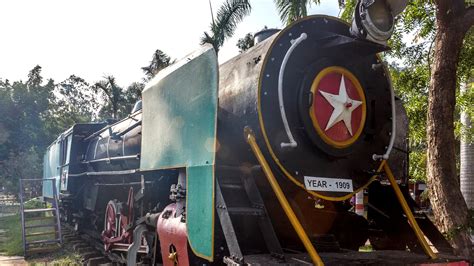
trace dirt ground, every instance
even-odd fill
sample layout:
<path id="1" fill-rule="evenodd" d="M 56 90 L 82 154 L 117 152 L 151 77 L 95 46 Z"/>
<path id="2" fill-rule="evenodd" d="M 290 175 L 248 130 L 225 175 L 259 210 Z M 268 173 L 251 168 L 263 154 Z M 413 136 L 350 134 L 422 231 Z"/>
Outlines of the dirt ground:
<path id="1" fill-rule="evenodd" d="M 28 265 L 27 263 L 22 256 L 1 256 L 0 254 L 0 265 L 5 266 L 17 266 Z"/>

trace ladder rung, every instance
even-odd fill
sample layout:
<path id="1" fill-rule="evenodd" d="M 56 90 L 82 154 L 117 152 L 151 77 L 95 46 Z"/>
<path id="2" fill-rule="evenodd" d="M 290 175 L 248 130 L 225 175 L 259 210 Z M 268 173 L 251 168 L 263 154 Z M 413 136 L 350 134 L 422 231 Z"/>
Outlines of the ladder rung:
<path id="1" fill-rule="evenodd" d="M 238 215 L 257 216 L 261 216 L 265 213 L 264 212 L 262 209 L 257 208 L 239 207 L 228 207 L 228 210 L 229 214 Z"/>
<path id="2" fill-rule="evenodd" d="M 31 248 L 27 249 L 27 253 L 29 254 L 36 253 L 40 253 L 38 252 L 45 253 L 55 251 L 61 246 L 57 245 L 55 246 L 39 247 Z"/>
<path id="3" fill-rule="evenodd" d="M 28 245 L 42 244 L 46 244 L 59 243 L 60 241 L 60 239 L 54 239 L 50 240 L 40 240 L 28 242 L 25 244 Z"/>
<path id="4" fill-rule="evenodd" d="M 36 216 L 34 217 L 25 217 L 25 222 L 27 222 L 37 220 L 43 220 L 52 219 L 52 218 L 56 219 L 56 217 L 54 216 Z"/>
<path id="5" fill-rule="evenodd" d="M 25 229 L 30 228 L 35 228 L 50 227 L 57 227 L 57 225 L 55 224 L 42 224 L 38 225 L 31 225 L 25 226 Z"/>
<path id="6" fill-rule="evenodd" d="M 35 236 L 49 235 L 53 234 L 57 234 L 57 232 L 55 231 L 47 231 L 45 232 L 40 232 L 30 233 L 25 235 L 26 237 Z"/>
<path id="7" fill-rule="evenodd" d="M 243 189 L 243 186 L 241 184 L 231 183 L 223 183 L 225 184 L 220 184 L 221 188 L 232 189 Z"/>
<path id="8" fill-rule="evenodd" d="M 57 209 L 55 208 L 44 208 L 42 209 L 26 209 L 25 208 L 24 213 L 30 213 L 43 212 L 54 211 Z"/>

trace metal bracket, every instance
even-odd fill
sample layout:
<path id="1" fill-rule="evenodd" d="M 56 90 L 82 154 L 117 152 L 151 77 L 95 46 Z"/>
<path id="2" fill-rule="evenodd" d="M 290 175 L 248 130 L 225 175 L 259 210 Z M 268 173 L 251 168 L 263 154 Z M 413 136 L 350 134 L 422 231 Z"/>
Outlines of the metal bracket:
<path id="1" fill-rule="evenodd" d="M 127 251 L 127 266 L 135 266 L 136 264 L 136 258 L 137 252 L 141 245 L 142 234 L 147 231 L 148 231 L 145 225 L 141 225 L 137 226 L 133 232 L 133 242 L 129 247 Z"/>

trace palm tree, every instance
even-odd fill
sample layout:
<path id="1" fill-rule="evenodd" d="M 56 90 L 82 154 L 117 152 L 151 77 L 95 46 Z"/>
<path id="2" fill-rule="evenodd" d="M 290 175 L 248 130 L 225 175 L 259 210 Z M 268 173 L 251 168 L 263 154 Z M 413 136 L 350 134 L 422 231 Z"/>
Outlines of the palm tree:
<path id="1" fill-rule="evenodd" d="M 102 108 L 101 112 L 106 113 L 110 113 L 113 119 L 118 119 L 120 108 L 120 104 L 124 102 L 123 89 L 117 85 L 115 77 L 108 75 L 110 76 L 105 76 L 103 80 L 96 82 L 93 87 L 96 93 L 101 92 L 107 104 Z"/>
<path id="2" fill-rule="evenodd" d="M 158 49 L 154 52 L 152 59 L 149 64 L 150 65 L 141 68 L 143 71 L 146 77 L 144 80 L 147 81 L 154 77 L 158 72 L 172 64 L 171 58 L 165 53 Z"/>
<path id="3" fill-rule="evenodd" d="M 321 0 L 274 0 L 280 15 L 280 18 L 283 23 L 290 24 L 295 21 L 303 17 L 307 16 L 307 7 L 312 3 L 319 4 Z"/>
<path id="4" fill-rule="evenodd" d="M 238 23 L 242 21 L 245 16 L 249 14 L 251 10 L 251 6 L 248 0 L 227 0 L 221 5 L 217 13 L 215 20 L 212 14 L 212 20 L 210 27 L 210 33 L 204 31 L 204 35 L 201 39 L 201 44 L 209 43 L 212 44 L 217 54 L 219 49 L 223 44 L 226 39 L 232 37 L 234 33 Z M 212 7 L 210 12 L 212 13 Z"/>

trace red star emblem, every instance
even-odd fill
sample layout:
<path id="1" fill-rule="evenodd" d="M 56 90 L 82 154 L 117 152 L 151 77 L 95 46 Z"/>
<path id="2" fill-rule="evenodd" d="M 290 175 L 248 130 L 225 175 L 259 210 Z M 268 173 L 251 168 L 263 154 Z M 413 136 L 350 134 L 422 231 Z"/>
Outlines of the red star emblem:
<path id="1" fill-rule="evenodd" d="M 339 148 L 347 147 L 357 140 L 363 128 L 365 121 L 365 111 L 366 113 L 365 98 L 362 88 L 354 75 L 347 70 L 339 67 L 329 67 L 320 72 L 312 84 L 313 102 L 310 112 L 315 127 L 318 133 L 326 143 Z"/>

